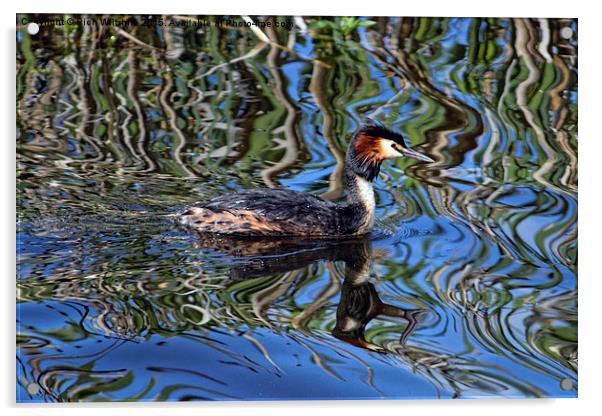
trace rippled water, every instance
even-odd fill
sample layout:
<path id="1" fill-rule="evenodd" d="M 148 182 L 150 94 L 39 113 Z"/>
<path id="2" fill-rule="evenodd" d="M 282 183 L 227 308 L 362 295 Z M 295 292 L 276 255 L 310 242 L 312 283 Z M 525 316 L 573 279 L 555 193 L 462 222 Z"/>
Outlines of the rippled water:
<path id="1" fill-rule="evenodd" d="M 20 26 L 17 33 L 17 267 L 17 401 L 209 400 L 330 398 L 575 397 L 577 387 L 577 21 L 562 19 L 309 18 L 295 19 L 293 30 L 262 28 L 270 43 L 262 43 L 250 28 L 155 26 L 43 26 L 35 37 Z M 370 239 L 340 242 L 246 242 L 204 241 L 175 226 L 172 215 L 194 202 L 245 188 L 283 186 L 341 201 L 343 158 L 348 140 L 365 116 L 371 116 L 402 132 L 413 146 L 437 160 L 434 164 L 387 163 L 375 184 L 379 228 Z M 183 17 L 164 16 L 165 21 L 182 21 Z"/>

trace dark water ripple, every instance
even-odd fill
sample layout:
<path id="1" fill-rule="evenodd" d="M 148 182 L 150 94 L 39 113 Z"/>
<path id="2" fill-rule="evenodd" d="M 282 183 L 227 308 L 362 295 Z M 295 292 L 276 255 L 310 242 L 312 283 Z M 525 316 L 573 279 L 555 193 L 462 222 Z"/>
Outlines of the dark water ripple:
<path id="1" fill-rule="evenodd" d="M 33 38 L 21 27 L 17 34 L 17 291 L 17 396 L 19 401 L 210 400 L 336 398 L 575 397 L 577 390 L 577 23 L 567 19 L 354 18 L 305 18 L 308 31 L 265 29 L 272 44 L 261 44 L 250 30 L 136 27 L 126 30 L 137 42 L 114 27 L 45 28 Z M 236 243 L 202 241 L 175 226 L 172 215 L 193 202 L 245 188 L 279 186 L 315 193 L 333 200 L 342 199 L 345 144 L 367 114 L 403 132 L 413 146 L 435 158 L 436 163 L 418 166 L 404 160 L 385 166 L 376 184 L 379 223 L 371 241 Z"/>

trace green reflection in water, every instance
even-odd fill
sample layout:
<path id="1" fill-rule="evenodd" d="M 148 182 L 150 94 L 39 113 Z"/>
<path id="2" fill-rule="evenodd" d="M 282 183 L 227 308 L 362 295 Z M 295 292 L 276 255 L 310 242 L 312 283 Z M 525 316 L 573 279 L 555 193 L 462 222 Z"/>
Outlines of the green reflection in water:
<path id="1" fill-rule="evenodd" d="M 294 29 L 264 28 L 270 43 L 262 43 L 248 28 L 49 26 L 32 37 L 20 26 L 17 33 L 18 397 L 20 401 L 162 400 L 302 398 L 504 397 L 575 396 L 577 383 L 577 63 L 576 21 L 561 19 L 305 18 L 297 19 Z M 436 164 L 419 166 L 405 160 L 386 166 L 376 184 L 379 230 L 373 242 L 285 245 L 200 240 L 175 227 L 170 216 L 191 203 L 243 188 L 283 186 L 338 200 L 344 197 L 342 175 L 346 143 L 367 114 L 403 132 L 412 146 L 436 158 Z"/>

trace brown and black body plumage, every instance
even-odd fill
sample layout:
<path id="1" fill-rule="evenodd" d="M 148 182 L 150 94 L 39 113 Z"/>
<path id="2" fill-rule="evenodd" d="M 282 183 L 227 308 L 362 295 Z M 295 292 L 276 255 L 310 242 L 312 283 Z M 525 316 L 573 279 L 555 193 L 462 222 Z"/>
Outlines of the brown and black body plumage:
<path id="1" fill-rule="evenodd" d="M 251 189 L 234 194 L 221 196 L 199 206 L 190 208 L 184 215 L 188 220 L 188 224 L 200 232 L 226 234 L 240 234 L 252 236 L 275 235 L 279 236 L 288 235 L 345 235 L 352 234 L 353 229 L 342 220 L 345 216 L 346 207 L 322 199 L 314 195 L 291 190 L 279 189 Z"/>
<path id="2" fill-rule="evenodd" d="M 433 161 L 430 158 L 407 148 L 401 135 L 388 129 L 369 119 L 351 141 L 347 152 L 346 167 L 347 204 L 336 204 L 322 199 L 314 195 L 291 190 L 279 189 L 253 189 L 234 194 L 222 196 L 190 208 L 180 216 L 180 223 L 202 234 L 218 234 L 247 237 L 282 236 L 331 237 L 357 236 L 369 233 L 372 229 L 374 222 L 374 199 L 372 182 L 377 176 L 383 160 L 405 156 L 424 161 Z"/>

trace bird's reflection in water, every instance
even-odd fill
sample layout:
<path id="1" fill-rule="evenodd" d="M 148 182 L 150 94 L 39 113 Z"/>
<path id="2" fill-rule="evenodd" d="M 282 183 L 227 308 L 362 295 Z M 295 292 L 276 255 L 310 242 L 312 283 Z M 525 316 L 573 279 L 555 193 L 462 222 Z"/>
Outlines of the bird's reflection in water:
<path id="1" fill-rule="evenodd" d="M 316 276 L 316 271 L 309 266 L 317 262 L 326 261 L 330 277 L 329 283 L 299 312 L 290 318 L 290 326 L 300 333 L 318 339 L 325 345 L 339 353 L 344 352 L 329 340 L 325 340 L 311 322 L 311 317 L 330 305 L 330 300 L 340 292 L 340 298 L 336 312 L 336 322 L 329 330 L 335 338 L 347 344 L 373 352 L 394 365 L 400 363 L 431 382 L 441 391 L 450 392 L 451 397 L 460 397 L 465 391 L 473 389 L 501 394 L 507 389 L 504 371 L 492 366 L 486 366 L 469 352 L 465 354 L 454 354 L 443 345 L 431 342 L 426 336 L 424 343 L 408 342 L 419 327 L 429 331 L 441 320 L 436 310 L 427 309 L 406 309 L 382 302 L 377 289 L 379 276 L 372 276 L 372 263 L 380 263 L 385 251 L 381 241 L 374 241 L 375 250 L 371 239 L 336 240 L 312 242 L 292 240 L 278 241 L 254 240 L 234 240 L 217 237 L 204 237 L 199 245 L 207 249 L 219 251 L 231 257 L 230 275 L 231 285 L 241 283 L 245 280 L 271 275 L 283 275 L 268 285 L 263 284 L 251 295 L 240 296 L 240 299 L 249 299 L 256 318 L 269 328 L 279 331 L 278 325 L 266 316 L 265 309 L 287 296 L 295 296 L 295 285 L 300 286 L 298 279 L 310 279 Z M 381 320 L 398 320 L 406 325 L 394 338 L 366 337 L 366 327 L 377 318 Z M 351 353 L 352 358 L 367 368 L 367 382 L 377 393 L 382 393 L 373 382 L 374 369 L 359 356 Z M 520 387 L 525 395 L 542 396 L 542 392 L 528 382 L 522 381 Z M 343 276 L 337 277 L 337 267 L 329 267 L 338 262 L 344 262 Z M 322 361 L 317 361 L 320 367 L 336 378 L 341 379 Z M 280 324 L 287 321 L 279 311 L 274 314 Z M 302 338 L 291 335 L 298 343 L 304 343 Z"/>
<path id="2" fill-rule="evenodd" d="M 382 302 L 374 285 L 371 281 L 371 274 L 373 257 L 372 242 L 369 237 L 344 240 L 303 241 L 294 239 L 273 240 L 233 239 L 212 235 L 202 235 L 199 247 L 211 248 L 234 257 L 238 260 L 230 269 L 230 277 L 235 280 L 250 279 L 280 273 L 285 273 L 304 268 L 318 261 L 345 262 L 344 273 L 336 315 L 336 322 L 331 334 L 340 340 L 355 346 L 386 354 L 387 349 L 365 340 L 365 330 L 370 321 L 378 317 L 387 317 L 400 318 L 408 322 L 398 339 L 402 349 L 408 338 L 416 328 L 422 316 L 427 312 L 423 309 L 406 309 Z"/>

